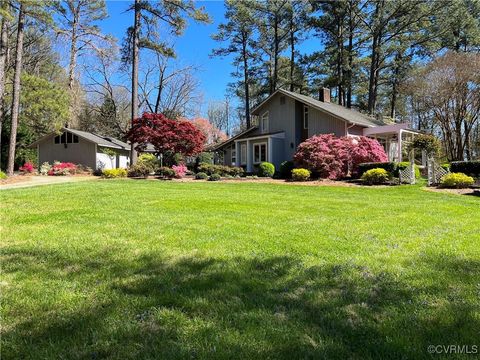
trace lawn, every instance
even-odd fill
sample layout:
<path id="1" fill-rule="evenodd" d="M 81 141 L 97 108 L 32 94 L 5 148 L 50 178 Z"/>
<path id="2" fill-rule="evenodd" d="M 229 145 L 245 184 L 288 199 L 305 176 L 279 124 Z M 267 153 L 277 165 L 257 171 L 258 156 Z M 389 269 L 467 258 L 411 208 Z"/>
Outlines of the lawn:
<path id="1" fill-rule="evenodd" d="M 426 192 L 417 186 L 371 188 L 298 186 L 254 183 L 169 182 L 133 180 L 100 180 L 5 191 L 1 191 L 2 335 L 2 359 L 191 359 L 298 359 L 441 358 L 427 352 L 428 345 L 480 345 L 480 199 L 475 197 Z"/>

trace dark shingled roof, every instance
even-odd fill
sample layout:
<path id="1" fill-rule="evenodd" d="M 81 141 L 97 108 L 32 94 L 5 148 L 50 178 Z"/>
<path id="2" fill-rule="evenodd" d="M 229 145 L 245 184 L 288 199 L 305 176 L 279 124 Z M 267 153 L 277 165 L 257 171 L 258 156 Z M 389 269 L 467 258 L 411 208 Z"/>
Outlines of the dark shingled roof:
<path id="1" fill-rule="evenodd" d="M 110 137 L 103 136 L 83 131 L 70 128 L 61 128 L 60 131 L 61 132 L 67 131 L 80 137 L 88 141 L 95 143 L 100 146 L 108 147 L 113 148 L 125 150 L 129 150 L 130 146 L 129 144 L 117 139 Z M 40 142 L 53 134 L 57 132 L 52 132 L 31 144 L 29 147 L 34 147 Z"/>
<path id="2" fill-rule="evenodd" d="M 359 112 L 333 103 L 321 101 L 308 96 L 282 89 L 278 89 L 275 93 L 270 96 L 252 110 L 252 114 L 257 110 L 278 92 L 288 96 L 314 108 L 324 111 L 332 115 L 342 119 L 350 123 L 367 127 L 375 127 L 385 124 L 365 114 Z"/>

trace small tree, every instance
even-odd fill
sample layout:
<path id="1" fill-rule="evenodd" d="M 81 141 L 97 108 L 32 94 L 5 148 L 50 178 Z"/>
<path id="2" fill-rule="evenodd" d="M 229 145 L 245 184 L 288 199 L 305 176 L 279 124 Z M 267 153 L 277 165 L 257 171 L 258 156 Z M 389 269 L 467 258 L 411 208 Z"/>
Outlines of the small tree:
<path id="1" fill-rule="evenodd" d="M 438 155 L 440 151 L 440 142 L 435 136 L 426 134 L 422 134 L 415 137 L 413 141 L 409 145 L 407 149 L 409 152 L 415 149 L 425 151 L 427 157 L 434 157 Z"/>
<path id="2" fill-rule="evenodd" d="M 142 117 L 134 120 L 132 128 L 127 134 L 127 139 L 132 143 L 136 143 L 136 151 L 143 151 L 149 143 L 153 145 L 159 154 L 163 154 L 163 158 L 166 164 L 173 164 L 175 154 L 180 154 L 184 156 L 192 156 L 202 152 L 205 141 L 205 135 L 199 130 L 189 121 L 179 121 L 168 119 L 162 114 L 144 113 Z"/>

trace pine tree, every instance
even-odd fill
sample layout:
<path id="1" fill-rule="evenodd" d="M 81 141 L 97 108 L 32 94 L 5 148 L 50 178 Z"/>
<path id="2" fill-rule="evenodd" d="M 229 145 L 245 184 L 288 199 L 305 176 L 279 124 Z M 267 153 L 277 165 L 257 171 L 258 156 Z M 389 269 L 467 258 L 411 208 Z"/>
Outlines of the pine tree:
<path id="1" fill-rule="evenodd" d="M 192 0 L 162 0 L 157 3 L 153 3 L 143 0 L 135 0 L 133 5 L 128 8 L 134 13 L 134 22 L 133 26 L 127 29 L 127 37 L 123 49 L 123 62 L 132 64 L 132 107 L 131 122 L 133 125 L 133 120 L 138 117 L 138 83 L 139 61 L 139 53 L 141 48 L 145 48 L 169 56 L 173 56 L 174 52 L 172 48 L 168 46 L 166 42 L 157 42 L 158 37 L 152 35 L 157 35 L 159 23 L 166 25 L 174 35 L 181 35 L 186 26 L 186 17 L 189 17 L 199 22 L 209 22 L 210 20 L 203 8 L 197 8 Z M 135 144 L 131 144 L 131 163 L 134 164 L 136 160 Z"/>
<path id="2" fill-rule="evenodd" d="M 225 4 L 226 8 L 225 16 L 227 22 L 219 25 L 217 34 L 212 37 L 215 40 L 228 43 L 225 47 L 213 50 L 212 56 L 224 56 L 234 54 L 235 56 L 233 65 L 242 71 L 240 84 L 243 88 L 244 110 L 246 125 L 248 129 L 251 125 L 250 115 L 251 95 L 251 76 L 254 63 L 256 58 L 252 47 L 252 43 L 254 31 L 254 16 L 252 12 L 253 2 L 249 0 L 242 0 L 238 1 L 232 0 L 227 0 Z"/>

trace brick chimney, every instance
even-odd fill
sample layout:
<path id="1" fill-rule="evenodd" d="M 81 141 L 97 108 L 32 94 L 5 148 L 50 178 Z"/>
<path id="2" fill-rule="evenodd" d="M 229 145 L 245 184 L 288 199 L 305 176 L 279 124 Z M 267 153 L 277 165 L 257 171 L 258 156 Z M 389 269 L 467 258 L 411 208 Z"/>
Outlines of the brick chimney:
<path id="1" fill-rule="evenodd" d="M 331 102 L 330 93 L 330 89 L 328 88 L 322 87 L 324 88 L 320 88 L 319 93 L 319 100 L 323 102 L 329 103 Z"/>

